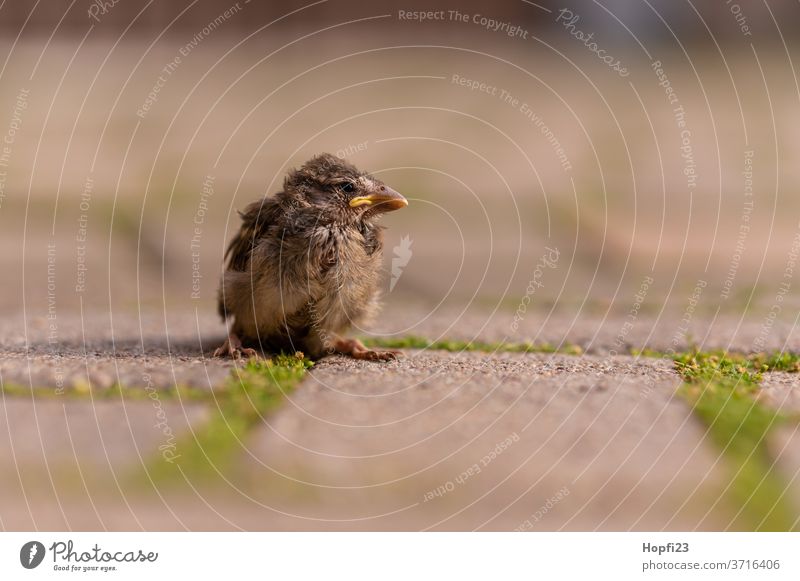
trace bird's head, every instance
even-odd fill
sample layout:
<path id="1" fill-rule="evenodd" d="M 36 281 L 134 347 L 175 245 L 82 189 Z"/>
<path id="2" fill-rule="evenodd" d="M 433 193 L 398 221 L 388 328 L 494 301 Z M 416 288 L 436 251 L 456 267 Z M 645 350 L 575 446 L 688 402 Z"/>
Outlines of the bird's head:
<path id="1" fill-rule="evenodd" d="M 402 208 L 408 205 L 407 200 L 399 193 L 387 186 L 380 180 L 360 171 L 351 164 L 331 154 L 323 153 L 306 162 L 301 168 L 291 171 L 284 182 L 284 193 L 301 205 L 319 210 L 320 216 L 340 221 L 350 222 L 374 218 L 386 212 Z"/>

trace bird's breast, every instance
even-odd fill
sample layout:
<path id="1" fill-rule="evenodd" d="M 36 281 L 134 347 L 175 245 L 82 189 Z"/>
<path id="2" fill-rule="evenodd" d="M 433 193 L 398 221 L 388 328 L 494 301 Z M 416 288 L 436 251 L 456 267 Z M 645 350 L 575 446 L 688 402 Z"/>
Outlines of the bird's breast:
<path id="1" fill-rule="evenodd" d="M 362 234 L 356 230 L 333 231 L 324 237 L 325 241 L 323 256 L 325 257 L 325 267 L 321 275 L 323 286 L 327 294 L 335 295 L 346 311 L 354 317 L 370 301 L 377 291 L 381 262 L 380 252 L 371 251 Z"/>

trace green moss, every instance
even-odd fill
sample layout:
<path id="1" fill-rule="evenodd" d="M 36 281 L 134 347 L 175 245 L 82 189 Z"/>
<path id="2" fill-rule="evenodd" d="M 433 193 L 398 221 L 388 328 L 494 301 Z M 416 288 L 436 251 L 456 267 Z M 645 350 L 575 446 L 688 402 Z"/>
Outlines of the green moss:
<path id="1" fill-rule="evenodd" d="M 653 358 L 662 358 L 669 357 L 664 353 L 653 349 L 647 348 L 642 349 L 634 348 L 630 348 L 629 353 L 630 355 L 638 357 Z"/>
<path id="2" fill-rule="evenodd" d="M 655 350 L 648 348 L 644 349 L 631 349 L 630 354 L 644 357 L 661 358 L 670 357 L 675 360 L 680 372 L 684 375 L 684 367 L 688 367 L 686 371 L 691 375 L 691 369 L 703 367 L 704 372 L 714 368 L 718 371 L 727 375 L 729 371 L 741 367 L 740 373 L 748 372 L 756 382 L 761 381 L 761 373 L 778 371 L 791 373 L 800 372 L 800 355 L 789 352 L 744 354 L 727 352 L 720 350 L 715 350 L 702 352 L 696 349 L 689 352 L 671 355 Z"/>
<path id="3" fill-rule="evenodd" d="M 781 531 L 793 530 L 797 512 L 785 497 L 786 482 L 776 472 L 767 445 L 771 431 L 786 421 L 786 417 L 771 408 L 761 405 L 755 398 L 763 371 L 784 368 L 793 359 L 780 356 L 753 356 L 731 355 L 719 352 L 713 353 L 694 352 L 675 356 L 675 364 L 684 381 L 681 392 L 692 405 L 694 412 L 708 428 L 710 438 L 720 447 L 731 472 L 731 481 L 726 493 L 729 503 L 736 507 L 741 526 L 750 530 Z"/>
<path id="4" fill-rule="evenodd" d="M 281 355 L 269 360 L 254 359 L 247 362 L 244 366 L 234 369 L 223 387 L 215 397 L 216 405 L 212 418 L 200 429 L 179 439 L 174 447 L 175 459 L 171 462 L 159 455 L 146 466 L 147 474 L 155 483 L 181 479 L 183 475 L 192 479 L 204 478 L 218 474 L 228 475 L 243 446 L 242 442 L 253 428 L 259 424 L 265 414 L 280 405 L 286 394 L 294 389 L 312 364 L 301 352 L 292 356 Z"/>
<path id="5" fill-rule="evenodd" d="M 791 419 L 759 403 L 756 397 L 763 374 L 774 371 L 800 372 L 800 355 L 788 353 L 742 355 L 718 351 L 703 352 L 696 350 L 671 356 L 651 349 L 630 351 L 636 356 L 671 358 L 684 382 L 679 393 L 691 403 L 695 415 L 708 427 L 709 437 L 721 450 L 732 475 L 725 499 L 739 512 L 737 524 L 745 529 L 783 531 L 792 529 L 798 512 L 784 496 L 785 482 L 776 471 L 766 443 L 776 427 Z M 267 413 L 279 406 L 287 393 L 296 387 L 312 364 L 299 353 L 292 356 L 281 355 L 269 360 L 252 360 L 233 370 L 224 385 L 212 391 L 180 386 L 158 392 L 160 398 L 210 402 L 214 407 L 212 417 L 203 427 L 176 440 L 172 463 L 159 454 L 145 465 L 146 473 L 137 476 L 159 484 L 181 482 L 186 477 L 196 480 L 221 475 L 229 478 L 242 449 L 242 442 Z M 417 336 L 398 338 L 368 338 L 363 341 L 372 347 L 482 352 L 547 353 L 581 354 L 584 350 L 573 344 L 555 346 L 548 343 L 433 340 Z M 150 392 L 143 387 L 115 385 L 110 388 L 89 390 L 88 384 L 70 387 L 61 394 L 50 388 L 36 388 L 5 382 L 2 387 L 4 395 L 27 397 L 98 399 L 147 399 Z"/>
<path id="6" fill-rule="evenodd" d="M 129 385 L 117 383 L 107 388 L 92 387 L 88 382 L 80 382 L 64 388 L 60 391 L 53 387 L 33 386 L 33 387 L 5 381 L 0 389 L 6 396 L 23 397 L 34 397 L 38 399 L 81 400 L 91 399 L 96 400 L 110 400 L 121 399 L 138 401 L 151 399 L 150 393 L 153 391 L 143 386 Z M 175 401 L 179 400 L 208 401 L 212 399 L 211 391 L 185 385 L 178 385 L 167 388 L 156 388 L 160 400 Z"/>
<path id="7" fill-rule="evenodd" d="M 762 378 L 762 366 L 748 357 L 716 351 L 712 352 L 695 352 L 675 355 L 674 359 L 678 373 L 688 382 L 714 382 L 722 380 L 733 380 L 739 384 L 738 389 L 744 389 L 750 392 L 755 391 Z"/>
<path id="8" fill-rule="evenodd" d="M 55 395 L 55 388 L 39 388 L 27 386 L 7 381 L 4 381 L 1 386 L 0 386 L 4 396 L 27 397 L 36 396 L 49 397 Z"/>
<path id="9" fill-rule="evenodd" d="M 564 344 L 560 346 L 555 346 L 548 343 L 535 344 L 530 342 L 515 343 L 507 342 L 493 342 L 450 340 L 432 340 L 414 335 L 397 338 L 384 338 L 370 337 L 361 339 L 367 346 L 391 349 L 400 349 L 404 348 L 417 349 L 443 350 L 452 352 L 471 351 L 492 353 L 494 352 L 539 353 L 560 353 L 578 355 L 582 354 L 583 350 L 580 346 L 572 344 Z"/>
<path id="10" fill-rule="evenodd" d="M 800 372 L 800 355 L 792 353 L 783 352 L 769 355 L 762 353 L 750 357 L 751 361 L 763 371 Z"/>

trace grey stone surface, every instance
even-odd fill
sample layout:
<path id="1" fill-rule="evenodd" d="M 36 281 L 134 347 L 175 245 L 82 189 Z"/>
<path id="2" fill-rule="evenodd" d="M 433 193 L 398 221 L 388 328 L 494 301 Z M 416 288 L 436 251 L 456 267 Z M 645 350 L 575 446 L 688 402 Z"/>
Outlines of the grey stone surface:
<path id="1" fill-rule="evenodd" d="M 800 374 L 796 373 L 776 372 L 765 373 L 761 382 L 761 394 L 764 402 L 786 413 L 796 413 L 800 412 Z"/>
<path id="2" fill-rule="evenodd" d="M 383 314 L 370 329 L 374 333 L 388 336 L 414 334 L 432 338 L 514 342 L 527 341 L 557 345 L 568 343 L 577 344 L 590 353 L 607 354 L 614 351 L 624 355 L 630 348 L 681 351 L 697 346 L 702 349 L 721 349 L 746 353 L 777 350 L 800 351 L 800 329 L 790 321 L 779 320 L 766 329 L 758 317 L 732 315 L 721 315 L 700 311 L 691 313 L 684 322 L 685 311 L 667 308 L 661 313 L 642 313 L 632 319 L 613 309 L 603 312 L 559 309 L 550 314 L 540 311 L 517 314 L 513 305 L 494 310 L 483 308 L 456 309 L 451 307 L 433 308 L 411 308 L 398 304 L 387 304 Z"/>
<path id="3" fill-rule="evenodd" d="M 49 324 L 46 318 L 35 317 L 26 321 L 20 317 L 9 317 L 0 322 L 0 380 L 16 385 L 55 389 L 60 387 L 85 390 L 89 387 L 101 390 L 117 383 L 130 387 L 146 387 L 167 388 L 179 385 L 210 389 L 221 384 L 235 364 L 229 360 L 216 359 L 208 356 L 224 339 L 225 328 L 213 311 L 201 316 L 185 310 L 180 317 L 165 317 L 152 311 L 138 317 L 132 314 L 110 317 L 98 314 L 82 316 L 66 313 L 59 316 L 56 340 L 51 342 Z"/>
<path id="4" fill-rule="evenodd" d="M 265 482 L 259 498 L 267 505 L 270 501 L 268 483 L 284 479 L 297 489 L 293 495 L 272 500 L 276 509 L 293 514 L 298 496 L 307 500 L 298 516 L 336 519 L 325 528 L 500 529 L 560 530 L 695 529 L 725 528 L 729 517 L 722 509 L 705 514 L 721 480 L 715 448 L 707 444 L 685 405 L 673 397 L 677 381 L 667 362 L 620 357 L 614 358 L 503 354 L 497 355 L 410 352 L 407 359 L 382 368 L 333 357 L 318 365 L 288 405 L 268 422 L 253 441 L 253 483 Z M 309 526 L 299 519 L 292 527 Z"/>
<path id="5" fill-rule="evenodd" d="M 111 316 L 98 313 L 83 316 L 67 312 L 59 314 L 56 342 L 49 341 L 49 322 L 46 317 L 8 316 L 0 321 L 0 376 L 5 381 L 26 386 L 56 387 L 58 370 L 67 386 L 90 383 L 101 388 L 117 382 L 127 385 L 142 385 L 145 370 L 156 387 L 170 387 L 177 383 L 202 388 L 217 386 L 227 376 L 233 365 L 232 361 L 212 359 L 209 355 L 222 341 L 226 329 L 210 304 L 196 310 L 170 309 L 165 313 L 153 310 Z M 718 348 L 744 352 L 775 349 L 800 350 L 800 331 L 791 325 L 777 322 L 766 336 L 763 348 L 755 349 L 756 340 L 762 335 L 761 322 L 752 320 L 742 323 L 737 317 L 693 318 L 685 333 L 675 316 L 652 317 L 643 315 L 630 326 L 618 314 L 605 316 L 530 313 L 519 321 L 518 328 L 512 332 L 514 312 L 443 308 L 439 310 L 390 304 L 370 327 L 352 330 L 358 336 L 370 333 L 382 337 L 403 337 L 414 334 L 433 339 L 449 339 L 567 344 L 576 344 L 591 354 L 606 355 L 647 347 L 664 351 L 690 349 L 693 342 L 706 349 Z"/>
<path id="6" fill-rule="evenodd" d="M 18 387 L 44 388 L 51 397 L 34 399 L 7 394 L 4 459 L 2 520 L 4 528 L 242 529 L 419 529 L 642 530 L 725 529 L 733 516 L 719 503 L 709 512 L 726 477 L 718 453 L 675 390 L 679 382 L 668 360 L 612 355 L 623 319 L 584 318 L 574 324 L 565 316 L 526 316 L 515 336 L 506 334 L 513 314 L 445 311 L 428 316 L 424 310 L 389 307 L 373 329 L 401 336 L 413 333 L 435 338 L 578 343 L 590 351 L 584 356 L 409 350 L 403 360 L 381 365 L 333 357 L 320 362 L 281 408 L 266 417 L 236 453 L 237 470 L 211 487 L 197 480 L 180 486 L 135 486 L 118 475 L 158 452 L 160 434 L 152 427 L 154 410 L 150 401 L 81 400 L 52 396 L 56 369 L 84 393 L 84 399 L 114 382 L 145 387 L 145 373 L 155 389 L 168 389 L 177 383 L 209 389 L 221 385 L 235 364 L 206 357 L 223 336 L 224 327 L 211 311 L 144 312 L 141 316 L 59 315 L 59 343 L 49 344 L 47 319 L 3 319 L 1 379 Z M 691 334 L 695 339 L 710 336 L 704 346 L 746 346 L 760 332 L 758 322 L 741 326 L 718 318 L 713 324 L 696 320 Z M 675 319 L 650 320 L 643 317 L 626 333 L 624 346 L 670 347 Z M 177 432 L 204 421 L 204 407 L 187 413 L 164 393 L 164 404 Z M 771 398 L 794 402 L 793 374 L 767 374 L 764 392 Z M 773 328 L 776 343 L 791 340 L 792 329 Z M 511 437 L 511 443 L 494 457 L 491 451 Z M 71 435 L 80 461 L 73 460 Z M 28 460 L 17 470 L 14 457 Z"/>
<path id="7" fill-rule="evenodd" d="M 786 494 L 789 501 L 795 508 L 800 507 L 800 426 L 796 423 L 780 427 L 772 436 L 768 444 L 769 449 L 776 464 L 776 471 L 786 484 Z M 800 526 L 800 522 L 795 522 L 795 527 Z"/>
<path id="8" fill-rule="evenodd" d="M 780 427 L 771 434 L 771 439 L 768 443 L 769 450 L 777 464 L 777 473 L 787 484 L 787 494 L 795 507 L 800 507 L 800 427 L 798 423 L 800 408 L 800 375 L 796 373 L 772 372 L 764 375 L 762 382 L 761 401 L 777 409 L 787 416 L 794 417 L 794 421 Z"/>
<path id="9" fill-rule="evenodd" d="M 179 442 L 190 426 L 198 427 L 208 418 L 208 409 L 203 405 L 153 399 L 142 401 L 122 401 L 57 398 L 30 398 L 3 396 L 0 403 L 0 523 L 5 530 L 104 528 L 116 519 L 134 516 L 127 497 L 143 484 L 135 484 L 134 478 L 147 463 L 155 461 L 164 453 L 180 454 Z M 127 528 L 138 528 L 133 520 L 128 520 Z"/>

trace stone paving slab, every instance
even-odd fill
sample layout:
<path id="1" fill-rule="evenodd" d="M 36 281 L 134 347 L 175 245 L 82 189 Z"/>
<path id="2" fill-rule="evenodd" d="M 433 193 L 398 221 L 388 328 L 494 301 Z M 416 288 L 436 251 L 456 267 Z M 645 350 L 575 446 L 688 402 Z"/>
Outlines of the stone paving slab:
<path id="1" fill-rule="evenodd" d="M 208 491 L 198 482 L 178 488 L 160 485 L 156 494 L 132 488 L 125 478 L 112 479 L 157 450 L 165 437 L 153 427 L 154 409 L 149 401 L 122 406 L 111 402 L 6 399 L 5 430 L 15 438 L 5 443 L 4 457 L 24 457 L 34 476 L 26 477 L 27 502 L 14 478 L 6 478 L 2 515 L 5 528 L 50 528 L 239 529 L 460 529 L 593 530 L 725 528 L 730 517 L 721 509 L 704 514 L 722 480 L 715 450 L 703 442 L 703 434 L 682 402 L 672 397 L 677 381 L 667 361 L 585 356 L 455 353 L 410 351 L 404 360 L 383 367 L 334 357 L 319 363 L 289 401 L 257 428 L 243 453 L 245 477 Z M 176 432 L 203 420 L 209 410 L 195 406 L 186 413 L 176 403 L 163 406 Z M 59 471 L 52 486 L 43 463 L 76 465 L 75 456 L 92 482 L 85 485 L 68 470 Z M 111 487 L 103 491 L 93 484 L 105 478 Z M 18 473 L 12 464 L 6 475 Z"/>
<path id="2" fill-rule="evenodd" d="M 520 527 L 541 530 L 713 529 L 727 526 L 729 516 L 721 508 L 708 514 L 699 508 L 710 504 L 724 478 L 717 464 L 717 451 L 704 441 L 703 434 L 684 404 L 673 397 L 678 381 L 665 361 L 613 358 L 504 354 L 490 357 L 474 353 L 411 352 L 407 360 L 394 364 L 390 372 L 336 357 L 319 364 L 291 402 L 262 427 L 251 448 L 257 460 L 251 482 L 265 481 L 261 502 L 269 503 L 268 483 L 282 478 L 296 483 L 297 496 L 315 499 L 298 514 L 304 517 L 340 519 L 333 528 L 393 529 L 415 524 L 412 528 L 457 529 L 513 529 Z M 291 514 L 296 505 L 289 497 L 273 507 Z M 373 517 L 395 511 L 391 516 Z"/>
<path id="3" fill-rule="evenodd" d="M 132 314 L 110 317 L 98 314 L 83 316 L 73 313 L 59 315 L 54 343 L 50 339 L 51 329 L 47 320 L 41 317 L 32 317 L 26 322 L 20 317 L 7 317 L 0 324 L 0 380 L 19 386 L 56 389 L 60 387 L 84 390 L 89 386 L 103 390 L 116 383 L 129 387 L 144 387 L 169 388 L 178 385 L 207 389 L 220 385 L 228 376 L 233 365 L 231 361 L 207 357 L 224 339 L 225 328 L 218 318 L 209 313 L 199 316 L 200 324 L 194 313 L 186 311 L 174 322 L 153 311 L 138 317 Z M 209 330 L 198 334 L 198 328 Z"/>
<path id="4" fill-rule="evenodd" d="M 93 353 L 87 356 L 73 354 L 37 357 L 32 360 L 22 354 L 7 354 L 0 360 L 0 378 L 3 383 L 18 387 L 22 386 L 51 391 L 58 393 L 68 390 L 86 392 L 92 389 L 105 390 L 116 384 L 129 388 L 146 388 L 167 389 L 177 385 L 206 390 L 210 390 L 222 384 L 229 375 L 233 364 L 229 361 L 196 357 L 178 357 L 166 355 L 138 355 L 123 354 L 116 358 L 102 354 Z"/>
<path id="5" fill-rule="evenodd" d="M 685 351 L 697 346 L 703 350 L 718 349 L 746 353 L 762 351 L 800 351 L 800 327 L 790 320 L 769 321 L 767 326 L 763 318 L 751 315 L 720 315 L 715 317 L 713 313 L 688 311 L 673 306 L 660 313 L 643 312 L 633 319 L 618 311 L 598 312 L 594 309 L 568 311 L 561 309 L 550 314 L 540 311 L 524 313 L 515 311 L 515 306 L 500 308 L 409 308 L 403 304 L 386 304 L 383 314 L 368 329 L 375 334 L 402 335 L 415 334 L 434 339 L 449 339 L 546 343 L 557 345 L 564 343 L 577 344 L 589 353 L 606 354 L 613 352 L 624 354 L 632 347 L 639 349 L 648 348 L 660 351 Z"/>
<path id="6" fill-rule="evenodd" d="M 800 507 L 800 427 L 796 424 L 780 428 L 774 435 L 773 439 L 769 444 L 769 448 L 777 465 L 777 471 L 787 484 L 786 493 L 795 508 Z M 795 526 L 800 524 L 796 521 Z"/>
<path id="7" fill-rule="evenodd" d="M 56 342 L 50 342 L 50 322 L 43 316 L 8 316 L 0 320 L 0 372 L 4 381 L 38 387 L 57 387 L 59 370 L 67 386 L 91 383 L 103 387 L 115 382 L 136 386 L 142 386 L 142 371 L 146 370 L 155 386 L 169 388 L 177 383 L 205 389 L 219 384 L 229 373 L 233 365 L 230 361 L 214 359 L 208 356 L 224 339 L 225 328 L 212 305 L 199 305 L 197 310 L 171 309 L 165 314 L 154 309 L 112 316 L 100 313 L 82 316 L 73 312 L 58 313 Z M 715 318 L 694 316 L 685 328 L 674 312 L 658 316 L 643 314 L 629 326 L 625 317 L 615 314 L 606 315 L 556 313 L 550 316 L 536 312 L 524 316 L 512 332 L 515 314 L 507 309 L 494 312 L 477 309 L 428 308 L 387 304 L 382 315 L 368 328 L 353 330 L 358 335 L 371 333 L 386 337 L 422 336 L 431 339 L 447 339 L 547 343 L 553 345 L 576 344 L 591 354 L 627 353 L 630 348 L 682 351 L 697 345 L 704 349 L 725 349 L 741 352 L 780 350 L 800 351 L 800 329 L 787 322 L 776 321 L 765 335 L 761 321 L 730 316 Z"/>
<path id="8" fill-rule="evenodd" d="M 532 530 L 725 529 L 732 521 L 726 507 L 713 504 L 727 476 L 714 448 L 684 402 L 673 396 L 679 381 L 669 360 L 608 355 L 618 347 L 614 321 L 588 317 L 573 325 L 564 315 L 526 317 L 516 337 L 505 336 L 512 314 L 439 313 L 427 318 L 421 310 L 389 310 L 376 326 L 401 337 L 412 333 L 436 339 L 527 340 L 557 344 L 562 338 L 589 348 L 587 355 L 449 353 L 440 351 L 409 351 L 405 359 L 382 366 L 335 357 L 319 362 L 282 408 L 266 417 L 239 453 L 243 462 L 234 480 L 212 488 L 195 481 L 175 487 L 136 487 L 113 476 L 141 463 L 136 449 L 156 456 L 163 438 L 153 426 L 154 410 L 150 401 L 117 402 L 102 398 L 93 403 L 55 396 L 33 399 L 7 394 L 0 429 L 3 470 L 0 515 L 3 528 L 110 528 L 157 530 L 207 529 L 503 529 L 528 528 Z M 0 322 L 0 371 L 3 381 L 24 387 L 55 388 L 57 370 L 79 387 L 84 381 L 99 389 L 118 381 L 128 386 L 146 387 L 145 374 L 156 390 L 182 384 L 208 389 L 221 385 L 235 363 L 209 359 L 206 354 L 221 340 L 225 329 L 213 313 L 196 312 L 109 317 L 59 314 L 59 344 L 49 344 L 47 320 L 7 318 Z M 693 321 L 691 337 L 709 346 L 744 348 L 759 334 L 759 323 Z M 673 345 L 674 317 L 655 324 L 643 316 L 626 334 L 625 345 Z M 203 422 L 209 410 L 193 403 L 191 414 L 165 395 L 162 402 L 176 433 Z M 793 376 L 766 374 L 765 394 L 794 403 Z M 795 344 L 794 329 L 775 324 L 771 341 L 779 347 Z M 787 455 L 780 460 L 790 478 L 796 471 Z M 70 438 L 71 434 L 85 483 L 76 467 Z M 675 344 L 678 350 L 689 347 L 688 334 Z M 15 468 L 15 455 L 30 461 Z M 21 473 L 28 499 L 21 492 Z"/>
<path id="9" fill-rule="evenodd" d="M 790 423 L 777 429 L 769 446 L 770 451 L 778 466 L 779 473 L 787 484 L 787 492 L 795 507 L 800 507 L 800 426 L 796 423 Z M 762 391 L 762 401 L 787 415 L 795 415 L 800 414 L 800 374 L 780 372 L 765 373 L 761 383 Z"/>
<path id="10" fill-rule="evenodd" d="M 100 400 L 56 398 L 36 399 L 6 396 L 0 399 L 0 522 L 5 529 L 15 530 L 72 528 L 76 522 L 88 521 L 95 524 L 87 528 L 103 528 L 103 523 L 118 513 L 126 513 L 131 476 L 139 471 L 143 463 L 163 453 L 178 454 L 174 444 L 192 426 L 199 428 L 208 417 L 208 409 L 203 405 L 152 400 L 123 402 Z M 95 502 L 115 507 L 107 513 L 98 513 L 93 506 Z"/>
<path id="11" fill-rule="evenodd" d="M 761 383 L 761 392 L 764 402 L 773 407 L 786 413 L 800 413 L 800 374 L 796 373 L 778 372 L 771 372 L 763 375 Z"/>

